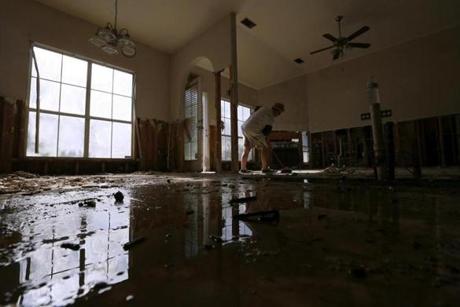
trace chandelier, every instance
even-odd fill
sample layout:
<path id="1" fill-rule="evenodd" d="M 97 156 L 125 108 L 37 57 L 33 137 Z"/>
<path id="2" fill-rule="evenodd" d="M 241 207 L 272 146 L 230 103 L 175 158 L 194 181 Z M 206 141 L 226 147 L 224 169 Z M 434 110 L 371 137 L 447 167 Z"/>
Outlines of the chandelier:
<path id="1" fill-rule="evenodd" d="M 135 43 L 131 40 L 127 29 L 123 28 L 119 30 L 117 29 L 118 9 L 118 0 L 115 0 L 115 10 L 114 25 L 109 23 L 103 28 L 98 28 L 94 36 L 92 36 L 89 40 L 92 44 L 99 48 L 108 54 L 112 55 L 116 55 L 120 53 L 127 57 L 134 57 L 136 54 L 136 47 Z"/>

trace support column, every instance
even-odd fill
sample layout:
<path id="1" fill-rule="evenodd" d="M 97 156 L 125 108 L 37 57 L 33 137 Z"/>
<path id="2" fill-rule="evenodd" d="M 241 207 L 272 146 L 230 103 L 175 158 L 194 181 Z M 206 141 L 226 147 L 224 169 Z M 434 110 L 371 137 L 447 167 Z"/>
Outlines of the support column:
<path id="1" fill-rule="evenodd" d="M 238 143 L 238 136 L 237 117 L 238 95 L 238 68 L 237 45 L 237 38 L 236 17 L 236 13 L 232 12 L 231 15 L 231 65 L 230 69 L 231 79 L 231 100 L 230 98 L 231 106 L 231 170 L 235 172 L 239 170 Z"/>
<path id="2" fill-rule="evenodd" d="M 221 134 L 222 130 L 221 117 L 221 71 L 219 71 L 214 73 L 215 83 L 215 99 L 216 121 L 216 132 L 214 148 L 214 164 L 216 172 L 221 172 L 222 168 L 221 161 L 222 163 L 222 157 Z"/>
<path id="3" fill-rule="evenodd" d="M 384 153 L 383 130 L 381 116 L 380 101 L 378 88 L 378 84 L 372 80 L 368 82 L 368 97 L 370 106 L 370 110 L 372 123 L 373 145 L 374 155 L 374 162 L 376 170 L 378 180 L 385 180 L 384 165 L 385 160 Z"/>

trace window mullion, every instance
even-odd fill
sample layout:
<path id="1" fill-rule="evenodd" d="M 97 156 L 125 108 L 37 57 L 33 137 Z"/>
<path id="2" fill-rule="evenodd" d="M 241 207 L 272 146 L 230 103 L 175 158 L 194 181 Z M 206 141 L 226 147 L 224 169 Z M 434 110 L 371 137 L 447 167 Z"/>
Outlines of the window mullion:
<path id="1" fill-rule="evenodd" d="M 84 158 L 88 158 L 89 156 L 89 150 L 90 120 L 90 100 L 91 84 L 92 66 L 92 62 L 88 62 L 87 80 L 86 91 L 86 97 L 85 118 L 85 129 L 84 134 L 85 132 L 84 141 Z"/>

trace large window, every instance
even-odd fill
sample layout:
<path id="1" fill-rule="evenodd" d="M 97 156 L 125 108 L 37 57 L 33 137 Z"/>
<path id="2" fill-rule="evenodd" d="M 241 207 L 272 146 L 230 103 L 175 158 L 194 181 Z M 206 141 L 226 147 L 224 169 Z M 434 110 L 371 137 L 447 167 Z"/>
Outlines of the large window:
<path id="1" fill-rule="evenodd" d="M 231 125 L 230 102 L 225 100 L 221 100 L 221 119 L 225 128 L 222 131 L 222 161 L 231 161 Z M 244 143 L 242 130 L 241 127 L 244 122 L 250 117 L 251 113 L 251 108 L 242 105 L 238 105 L 237 111 L 238 131 L 238 157 L 240 158 L 243 152 Z M 251 151 L 249 159 L 252 159 L 253 155 L 253 151 Z"/>
<path id="2" fill-rule="evenodd" d="M 128 158 L 132 156 L 132 140 L 133 74 L 54 51 L 34 46 L 30 77 L 29 108 L 29 115 L 27 149 L 27 156 L 72 157 L 111 158 Z M 40 92 L 39 121 L 39 144 L 36 153 L 37 88 Z M 36 83 L 39 76 L 39 84 Z"/>
<path id="3" fill-rule="evenodd" d="M 185 107 L 184 148 L 184 157 L 185 161 L 190 161 L 197 160 L 198 156 L 198 129 L 197 125 L 198 119 L 198 95 L 199 93 L 198 88 L 198 84 L 194 83 L 189 86 L 185 91 L 185 95 L 184 99 Z"/>

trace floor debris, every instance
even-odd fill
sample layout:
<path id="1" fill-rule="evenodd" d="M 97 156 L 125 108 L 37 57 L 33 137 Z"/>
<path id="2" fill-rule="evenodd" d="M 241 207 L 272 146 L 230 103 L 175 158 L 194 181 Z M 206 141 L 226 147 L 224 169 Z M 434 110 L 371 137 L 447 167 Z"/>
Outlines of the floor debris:
<path id="1" fill-rule="evenodd" d="M 124 199 L 124 195 L 121 191 L 117 191 L 114 195 L 114 197 L 117 203 L 122 203 Z"/>
<path id="2" fill-rule="evenodd" d="M 236 197 L 231 199 L 230 202 L 230 204 L 243 203 L 249 202 L 257 200 L 257 196 L 256 195 L 252 195 L 250 196 Z"/>
<path id="3" fill-rule="evenodd" d="M 62 242 L 61 247 L 65 249 L 70 249 L 76 251 L 80 249 L 80 245 L 79 244 L 69 243 L 63 243 Z"/>
<path id="4" fill-rule="evenodd" d="M 268 211 L 262 211 L 250 213 L 242 214 L 235 215 L 234 218 L 237 219 L 244 221 L 253 222 L 269 222 L 267 223 L 279 222 L 280 218 L 280 214 L 278 210 L 270 210 Z"/>
<path id="5" fill-rule="evenodd" d="M 124 244 L 123 247 L 124 250 L 129 250 L 137 245 L 138 245 L 144 242 L 147 239 L 144 237 L 140 237 Z"/>

